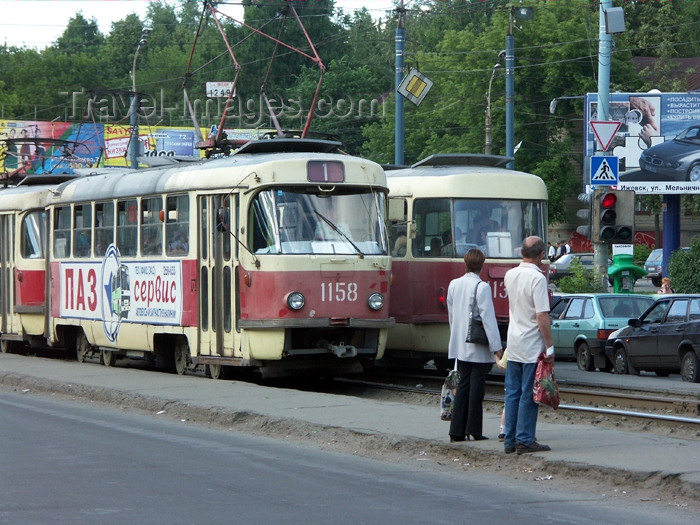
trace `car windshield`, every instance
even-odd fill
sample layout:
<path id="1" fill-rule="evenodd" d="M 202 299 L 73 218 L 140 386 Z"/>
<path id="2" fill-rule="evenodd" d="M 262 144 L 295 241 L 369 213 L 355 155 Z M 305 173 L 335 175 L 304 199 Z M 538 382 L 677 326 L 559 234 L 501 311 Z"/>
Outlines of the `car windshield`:
<path id="1" fill-rule="evenodd" d="M 663 253 L 663 249 L 654 249 L 650 254 L 647 259 L 646 264 L 654 264 L 658 263 L 662 261 Z"/>
<path id="2" fill-rule="evenodd" d="M 676 136 L 674 140 L 680 141 L 689 142 L 700 145 L 700 127 L 696 126 L 693 126 L 681 132 Z"/>

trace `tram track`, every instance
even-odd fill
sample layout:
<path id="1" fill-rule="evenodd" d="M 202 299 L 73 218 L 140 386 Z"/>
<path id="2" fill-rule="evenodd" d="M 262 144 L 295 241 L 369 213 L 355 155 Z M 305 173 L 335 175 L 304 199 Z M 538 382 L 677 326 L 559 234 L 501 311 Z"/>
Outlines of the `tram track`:
<path id="1" fill-rule="evenodd" d="M 598 388 L 580 385 L 569 385 L 559 384 L 561 402 L 557 412 L 565 417 L 569 413 L 576 413 L 593 418 L 602 415 L 625 420 L 662 421 L 672 425 L 689 425 L 700 430 L 700 399 L 694 395 L 671 395 L 642 393 L 627 389 Z M 442 378 L 422 375 L 393 375 L 386 377 L 369 375 L 363 378 L 337 378 L 336 382 L 355 387 L 428 396 L 435 399 L 436 405 L 441 394 Z M 503 405 L 503 383 L 495 380 L 487 380 L 485 402 L 499 405 Z"/>

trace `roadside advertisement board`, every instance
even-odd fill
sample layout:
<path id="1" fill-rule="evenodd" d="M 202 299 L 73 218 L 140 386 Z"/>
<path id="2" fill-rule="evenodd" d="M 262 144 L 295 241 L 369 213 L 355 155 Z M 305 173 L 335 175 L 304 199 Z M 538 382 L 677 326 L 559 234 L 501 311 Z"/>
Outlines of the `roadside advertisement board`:
<path id="1" fill-rule="evenodd" d="M 633 190 L 638 193 L 671 194 L 700 193 L 700 93 L 659 93 L 611 93 L 609 100 L 609 116 L 611 121 L 620 122 L 620 126 L 607 150 L 607 154 L 619 158 L 618 189 Z M 584 124 L 585 147 L 584 152 L 587 166 L 591 156 L 600 154 L 601 148 L 590 125 L 591 122 L 599 121 L 597 92 L 586 96 Z"/>

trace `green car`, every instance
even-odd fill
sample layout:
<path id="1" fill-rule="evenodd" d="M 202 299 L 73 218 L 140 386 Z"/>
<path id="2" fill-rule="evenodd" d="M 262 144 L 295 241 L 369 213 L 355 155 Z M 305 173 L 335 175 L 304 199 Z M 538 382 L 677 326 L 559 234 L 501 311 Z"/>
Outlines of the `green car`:
<path id="1" fill-rule="evenodd" d="M 556 297 L 550 311 L 552 332 L 557 359 L 576 359 L 579 370 L 592 371 L 597 369 L 610 372 L 613 367 L 611 362 L 606 358 L 605 345 L 609 335 L 614 331 L 627 325 L 629 319 L 639 317 L 655 300 L 655 296 L 631 294 L 603 294 L 581 293 L 579 294 L 568 294 Z"/>

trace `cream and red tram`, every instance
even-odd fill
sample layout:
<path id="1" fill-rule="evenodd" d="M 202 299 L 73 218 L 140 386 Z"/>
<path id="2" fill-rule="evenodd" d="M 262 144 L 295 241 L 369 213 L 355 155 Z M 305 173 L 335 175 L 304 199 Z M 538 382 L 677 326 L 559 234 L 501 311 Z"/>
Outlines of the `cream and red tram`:
<path id="1" fill-rule="evenodd" d="M 182 373 L 195 365 L 207 365 L 212 377 L 219 377 L 226 366 L 254 366 L 270 374 L 309 369 L 328 372 L 358 369 L 360 360 L 382 358 L 388 328 L 393 323 L 388 314 L 390 263 L 385 225 L 386 177 L 379 164 L 339 153 L 335 142 L 292 139 L 252 141 L 230 157 L 163 168 L 138 170 L 102 170 L 64 183 L 51 190 L 46 198 L 48 291 L 46 334 L 49 344 L 76 348 L 78 360 L 98 351 L 107 366 L 120 357 L 149 357 Z"/>
<path id="2" fill-rule="evenodd" d="M 409 168 L 387 171 L 390 193 L 389 210 L 393 282 L 390 315 L 396 319 L 396 326 L 390 330 L 387 343 L 387 357 L 417 358 L 423 361 L 446 358 L 449 334 L 446 300 L 448 286 L 451 280 L 465 274 L 463 256 L 470 248 L 480 248 L 487 258 L 480 276 L 491 288 L 497 318 L 504 341 L 508 320 L 508 303 L 503 278 L 507 270 L 521 262 L 520 248 L 525 237 L 536 234 L 546 240 L 547 228 L 547 190 L 543 181 L 535 175 L 503 168 L 508 158 L 488 155 L 445 154 L 431 156 Z M 546 276 L 549 267 L 542 266 Z"/>

